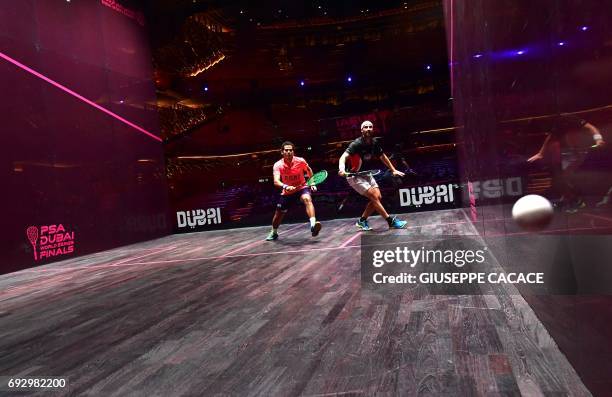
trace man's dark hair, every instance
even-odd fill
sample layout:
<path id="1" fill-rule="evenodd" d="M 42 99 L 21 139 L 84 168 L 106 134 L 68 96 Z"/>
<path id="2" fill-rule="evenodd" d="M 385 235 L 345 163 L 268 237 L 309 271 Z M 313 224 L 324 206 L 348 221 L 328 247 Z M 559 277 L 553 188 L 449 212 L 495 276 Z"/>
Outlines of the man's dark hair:
<path id="1" fill-rule="evenodd" d="M 284 141 L 286 142 L 283 142 L 280 149 L 281 149 L 281 151 L 283 150 L 286 145 L 291 145 L 293 150 L 295 151 L 295 146 L 292 142 L 288 141 Z"/>

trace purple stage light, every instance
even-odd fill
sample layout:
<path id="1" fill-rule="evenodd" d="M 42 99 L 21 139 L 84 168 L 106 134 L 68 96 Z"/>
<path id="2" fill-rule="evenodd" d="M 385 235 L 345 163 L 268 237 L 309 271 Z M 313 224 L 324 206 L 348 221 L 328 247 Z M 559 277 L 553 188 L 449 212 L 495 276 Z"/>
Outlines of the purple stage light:
<path id="1" fill-rule="evenodd" d="M 347 77 L 347 82 L 350 82 L 348 83 L 352 82 L 352 77 L 350 76 Z"/>
<path id="2" fill-rule="evenodd" d="M 564 46 L 565 44 L 565 42 L 558 42 L 557 45 L 560 46 Z"/>
<path id="3" fill-rule="evenodd" d="M 474 58 L 478 59 L 476 58 L 481 58 L 483 55 L 479 53 L 477 54 L 476 54 L 472 57 Z"/>
<path id="4" fill-rule="evenodd" d="M 302 80 L 301 82 L 300 80 L 300 86 L 304 86 L 305 84 L 306 83 Z"/>
<path id="5" fill-rule="evenodd" d="M 583 31 L 587 31 L 589 29 L 588 26 L 582 26 L 581 29 Z"/>

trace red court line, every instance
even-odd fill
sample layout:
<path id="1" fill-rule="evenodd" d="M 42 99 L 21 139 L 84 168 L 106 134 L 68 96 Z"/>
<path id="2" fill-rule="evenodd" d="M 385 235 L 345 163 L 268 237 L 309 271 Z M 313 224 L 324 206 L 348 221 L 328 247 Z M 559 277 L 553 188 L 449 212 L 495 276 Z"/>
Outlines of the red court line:
<path id="1" fill-rule="evenodd" d="M 164 252 L 176 248 L 176 246 L 172 246 L 166 248 L 135 257 L 129 257 L 114 263 L 107 264 L 101 265 L 86 265 L 75 267 L 71 267 L 45 268 L 44 265 L 33 269 L 29 269 L 18 271 L 25 273 L 49 274 L 49 272 L 57 271 L 53 274 L 61 273 L 61 271 L 69 270 L 90 269 L 94 269 L 114 267 L 121 265 L 126 265 L 126 262 L 133 260 L 140 259 L 149 256 Z M 47 265 L 54 265 L 52 263 Z"/>
<path id="2" fill-rule="evenodd" d="M 610 222 L 612 222 L 612 218 L 605 217 L 603 216 L 586 213 L 583 213 L 583 215 L 593 218 L 598 219 L 604 220 Z"/>
<path id="3" fill-rule="evenodd" d="M 236 255 L 232 256 L 233 258 L 240 257 L 249 257 L 265 255 L 293 254 L 298 253 L 306 253 L 316 251 L 321 251 L 345 249 L 361 248 L 361 245 L 348 245 L 343 247 L 312 248 L 297 250 L 282 251 L 247 254 Z M 68 275 L 64 275 L 60 278 L 50 279 L 44 279 L 26 286 L 17 286 L 0 291 L 0 297 L 9 298 L 5 296 L 12 292 L 27 290 L 31 290 L 35 288 L 39 291 L 40 285 L 46 283 L 56 285 L 62 281 L 68 280 L 74 277 L 74 273 Z M 187 261 L 220 259 L 229 257 L 224 255 L 214 257 L 173 260 L 145 262 L 123 263 L 121 267 L 141 265 L 150 265 L 172 263 Z M 118 264 L 114 264 L 112 265 L 88 266 L 68 269 L 64 268 L 66 270 L 84 270 L 98 268 L 111 267 Z M 410 241 L 414 243 L 425 241 L 431 241 L 431 239 L 427 240 L 420 240 Z M 389 243 L 387 244 L 375 244 L 378 245 L 392 245 L 397 243 Z"/>
<path id="4" fill-rule="evenodd" d="M 449 52 L 450 62 L 451 98 L 454 93 L 454 85 L 455 87 L 454 80 L 454 0 L 449 0 L 450 16 L 450 50 Z"/>
<path id="5" fill-rule="evenodd" d="M 41 284 L 57 284 L 75 277 L 75 274 L 62 274 L 58 277 L 33 280 L 33 282 L 27 285 L 21 286 L 13 286 L 0 291 L 0 297 L 5 297 L 12 292 L 17 292 L 26 290 L 40 289 Z M 143 262 L 127 263 L 123 262 L 120 267 L 134 266 L 139 265 L 148 265 L 172 263 L 188 261 L 218 259 L 227 258 L 227 256 L 222 255 L 214 257 L 174 260 Z M 276 254 L 286 254 L 316 251 L 334 249 L 343 249 L 339 247 L 332 247 L 328 248 L 316 248 L 300 250 L 296 250 L 277 252 L 259 253 L 249 254 L 235 255 L 232 257 L 245 257 Z M 118 267 L 119 263 L 114 264 L 85 266 L 74 268 L 63 268 L 60 270 L 84 270 L 105 268 L 114 267 Z M 344 248 L 358 248 L 361 246 L 350 246 Z M 59 274 L 57 273 L 53 273 L 53 277 Z M 151 255 L 153 253 L 146 255 L 140 257 L 142 257 Z M 133 259 L 137 258 L 129 258 Z"/>
<path id="6" fill-rule="evenodd" d="M 217 259 L 232 258 L 249 257 L 265 255 L 291 254 L 296 253 L 304 253 L 316 251 L 322 251 L 344 249 L 349 248 L 360 247 L 360 245 L 354 245 L 352 246 L 348 246 L 342 247 L 338 246 L 334 247 L 314 248 L 295 250 L 276 251 L 268 252 L 257 253 L 247 254 L 242 254 L 229 256 L 223 255 L 210 257 L 194 258 L 190 258 L 171 260 L 160 261 L 144 262 L 137 262 L 125 264 L 122 266 L 141 265 L 150 264 L 173 263 L 187 261 L 213 260 Z"/>
<path id="7" fill-rule="evenodd" d="M 51 269 L 46 270 L 81 270 L 144 265 L 164 264 L 182 262 L 209 260 L 230 258 L 251 257 L 266 255 L 268 256 L 273 255 L 306 253 L 316 251 L 330 251 L 342 249 L 346 249 L 361 248 L 361 245 L 348 245 L 361 233 L 358 233 L 346 241 L 341 246 L 318 248 L 310 248 L 295 250 L 277 251 L 235 255 L 229 256 L 229 253 L 222 255 L 210 257 L 192 258 L 143 262 L 125 263 L 132 260 L 139 259 L 175 248 L 175 246 L 170 247 L 151 253 L 135 257 L 127 258 L 121 261 L 115 263 L 104 265 L 94 265 L 69 268 Z M 548 230 L 540 234 L 559 232 L 577 231 L 603 229 L 609 229 L 609 227 L 585 227 L 581 228 L 569 228 Z M 534 233 L 526 232 L 518 232 L 516 233 L 493 234 L 477 235 L 484 238 L 489 237 L 520 235 L 528 235 Z M 0 293 L 0 296 L 12 291 L 27 289 L 33 286 L 30 285 L 21 287 L 17 286 L 5 290 Z M 415 240 L 409 242 L 414 243 L 425 241 L 433 241 L 430 239 L 426 240 Z M 40 274 L 40 272 L 35 270 L 29 271 L 23 270 L 27 272 L 36 272 Z M 73 274 L 65 278 L 73 278 Z M 247 246 L 241 248 L 246 250 Z M 296 225 L 296 228 L 303 225 Z M 388 245 L 386 244 L 375 244 L 378 245 Z M 462 236 L 455 236 L 459 238 Z M 43 280 L 48 282 L 49 280 Z"/>
<path id="8" fill-rule="evenodd" d="M 245 256 L 252 256 L 266 254 L 281 254 L 287 252 L 293 253 L 302 252 L 306 252 L 314 250 L 323 250 L 349 248 L 359 246 L 349 246 L 362 232 L 358 232 L 339 246 L 307 249 L 299 251 L 289 251 L 265 253 L 260 253 L 237 255 L 233 254 L 267 242 L 264 240 L 259 240 L 221 255 L 210 257 L 188 258 L 163 261 L 126 263 L 130 261 L 165 251 L 177 247 L 173 246 L 165 249 L 140 256 L 127 258 L 119 262 L 110 264 L 85 266 L 79 267 L 64 267 L 56 269 L 44 269 L 45 272 L 53 271 L 87 269 L 95 269 L 115 267 L 119 265 L 128 266 L 133 264 L 174 263 L 184 261 L 203 260 L 207 260 Z M 430 226 L 464 224 L 468 222 L 451 222 L 449 223 L 439 223 L 419 225 L 410 227 L 411 228 L 416 228 Z M 306 224 L 297 224 L 284 231 L 284 235 L 306 225 Z M 22 270 L 22 272 L 35 273 L 40 273 L 41 270 L 31 269 L 33 270 Z"/>
<path id="9" fill-rule="evenodd" d="M 213 257 L 181 259 L 158 261 L 126 263 L 128 260 L 141 258 L 165 251 L 176 247 L 170 247 L 156 252 L 134 258 L 130 258 L 113 264 L 103 265 L 96 265 L 71 268 L 63 268 L 60 270 L 84 270 L 105 268 L 114 267 L 123 267 L 141 265 L 149 265 L 206 260 L 210 260 L 228 258 L 227 254 Z M 344 249 L 362 248 L 362 245 L 348 245 L 341 247 L 309 248 L 305 249 L 267 252 L 247 254 L 234 255 L 230 258 L 251 257 L 266 255 L 274 255 L 307 253 L 315 251 L 326 251 Z M 11 292 L 27 290 L 31 290 L 34 288 L 46 283 L 57 284 L 62 281 L 71 279 L 76 275 L 72 274 L 59 276 L 60 278 L 37 280 L 30 284 L 25 286 L 16 286 L 0 291 L 0 297 L 4 297 Z M 409 242 L 414 243 L 428 241 L 432 241 L 430 238 L 423 240 L 414 240 Z M 375 246 L 393 245 L 397 242 L 389 243 L 375 244 Z"/>
<path id="10" fill-rule="evenodd" d="M 226 257 L 238 252 L 242 251 L 248 248 L 251 248 L 258 245 L 262 244 L 266 242 L 266 240 L 259 240 L 252 243 L 242 247 L 238 248 L 223 255 L 220 257 Z M 298 224 L 284 231 L 284 235 L 285 234 L 298 228 L 299 227 L 303 226 L 303 224 Z"/>
<path id="11" fill-rule="evenodd" d="M 355 248 L 362 248 L 361 244 L 357 245 L 352 245 L 328 247 L 316 248 L 309 248 L 297 250 L 292 250 L 278 251 L 243 254 L 228 256 L 222 255 L 218 256 L 194 258 L 190 258 L 167 260 L 144 262 L 137 262 L 125 264 L 122 266 L 141 265 L 151 264 L 174 263 L 179 262 L 211 260 L 229 258 L 251 257 L 265 255 L 278 255 L 283 254 L 306 253 L 316 251 L 326 251 Z M 417 240 L 410 240 L 409 243 L 414 243 L 435 241 L 431 239 Z M 392 243 L 384 243 L 368 245 L 369 246 L 381 246 L 398 244 L 394 242 Z M 452 236 L 457 238 L 464 237 L 462 236 Z"/>
<path id="12" fill-rule="evenodd" d="M 105 108 L 86 98 L 72 90 L 34 70 L 14 59 L 1 52 L 0 53 L 0 57 L 39 78 L 58 88 L 80 100 L 101 111 L 120 121 L 142 133 L 160 142 L 162 141 L 162 139 L 141 127 L 133 123 L 113 112 Z"/>
<path id="13" fill-rule="evenodd" d="M 420 225 L 405 227 L 404 229 L 413 229 L 427 227 L 431 226 L 452 225 L 463 224 L 467 223 L 464 220 L 460 222 L 438 223 L 436 223 Z M 350 238 L 338 247 L 343 248 L 345 247 L 353 241 L 364 232 L 360 231 Z"/>
<path id="14" fill-rule="evenodd" d="M 344 248 L 345 247 L 354 240 L 361 235 L 362 231 L 358 232 L 353 236 L 348 239 L 342 244 L 338 247 L 340 248 Z"/>
<path id="15" fill-rule="evenodd" d="M 50 277 L 41 279 L 27 280 L 31 283 L 23 286 L 10 286 L 2 291 L 0 293 L 0 297 L 6 296 L 8 294 L 15 291 L 31 290 L 35 288 L 39 289 L 46 284 L 57 284 L 75 277 L 75 273 L 63 274 L 71 270 L 82 270 L 106 268 L 124 266 L 130 266 L 131 264 L 124 263 L 130 260 L 143 258 L 148 256 L 167 251 L 177 247 L 173 246 L 172 247 L 168 247 L 158 251 L 132 258 L 127 258 L 121 261 L 115 263 L 103 265 L 97 265 L 66 268 L 40 270 L 36 273 L 44 275 L 49 275 Z M 58 272 L 48 273 L 54 270 L 59 270 Z M 31 271 L 22 271 L 24 272 L 37 272 L 33 270 Z"/>
<path id="16" fill-rule="evenodd" d="M 404 227 L 404 229 L 423 228 L 421 227 L 435 226 L 450 225 L 465 224 L 468 222 L 464 221 L 460 221 L 461 222 L 436 223 L 411 226 Z"/>
<path id="17" fill-rule="evenodd" d="M 122 266 L 141 265 L 171 263 L 201 260 L 212 260 L 224 258 L 230 258 L 251 257 L 265 255 L 293 254 L 298 253 L 306 253 L 316 251 L 325 251 L 356 248 L 361 248 L 361 245 L 345 245 L 347 246 L 342 246 L 318 248 L 310 248 L 306 249 L 258 253 L 234 255 L 232 256 L 220 256 L 196 258 L 189 258 L 172 260 L 145 262 L 138 262 L 125 264 Z M 539 233 L 523 232 L 514 233 L 477 235 L 458 235 L 452 237 L 460 238 L 465 236 L 486 238 L 487 237 L 498 237 L 518 235 L 537 235 Z M 590 227 L 586 228 L 557 229 L 540 232 L 539 234 L 551 233 L 561 231 L 578 231 L 600 229 L 609 229 L 609 227 Z M 408 241 L 411 243 L 415 243 L 427 241 L 434 241 L 431 239 L 426 240 L 416 240 Z M 395 241 L 394 243 L 384 244 L 375 244 L 376 246 L 381 245 L 390 245 L 397 244 Z"/>
<path id="18" fill-rule="evenodd" d="M 594 230 L 610 230 L 609 226 L 607 227 L 602 226 L 598 227 L 592 227 L 570 228 L 565 228 L 546 230 L 538 232 L 516 232 L 508 233 L 486 234 L 478 235 L 483 238 L 492 237 L 499 237 L 521 235 L 533 235 L 535 236 L 559 232 L 583 231 Z M 558 235 L 563 235 L 562 233 Z"/>
<path id="19" fill-rule="evenodd" d="M 171 250 L 176 248 L 176 246 L 174 245 L 163 249 L 139 256 L 135 257 L 129 257 L 121 261 L 111 264 L 114 266 L 133 260 L 153 255 L 167 251 Z"/>

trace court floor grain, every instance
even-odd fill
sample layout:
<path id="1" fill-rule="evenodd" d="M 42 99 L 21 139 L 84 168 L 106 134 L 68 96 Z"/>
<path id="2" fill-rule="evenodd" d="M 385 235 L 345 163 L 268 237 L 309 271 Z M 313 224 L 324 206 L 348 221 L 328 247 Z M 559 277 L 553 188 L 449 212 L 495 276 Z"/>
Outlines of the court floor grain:
<path id="1" fill-rule="evenodd" d="M 502 288 L 494 295 L 445 296 L 417 294 L 409 290 L 390 299 L 360 285 L 360 237 L 351 220 L 326 221 L 319 237 L 313 239 L 306 224 L 282 225 L 278 242 L 263 242 L 269 227 L 260 227 L 176 235 L 0 276 L 0 376 L 68 376 L 69 390 L 39 393 L 43 395 L 173 396 L 256 395 L 260 396 L 327 395 L 481 396 L 584 396 L 591 395 L 523 297 Z M 409 228 L 390 232 L 380 217 L 371 221 L 375 234 L 444 235 L 478 235 L 462 209 L 408 214 Z"/>

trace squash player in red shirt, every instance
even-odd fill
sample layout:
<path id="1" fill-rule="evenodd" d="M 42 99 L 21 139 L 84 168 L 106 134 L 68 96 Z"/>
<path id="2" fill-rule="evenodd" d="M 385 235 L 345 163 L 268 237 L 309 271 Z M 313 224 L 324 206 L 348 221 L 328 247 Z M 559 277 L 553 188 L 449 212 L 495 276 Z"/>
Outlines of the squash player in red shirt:
<path id="1" fill-rule="evenodd" d="M 293 143 L 286 141 L 281 146 L 281 153 L 283 158 L 275 163 L 273 167 L 273 180 L 276 187 L 282 188 L 282 192 L 272 221 L 272 229 L 265 240 L 272 241 L 278 239 L 278 229 L 285 214 L 289 208 L 299 200 L 305 205 L 306 212 L 309 218 L 312 237 L 317 236 L 322 226 L 320 222 L 316 221 L 314 205 L 312 204 L 311 192 L 316 192 L 316 186 L 307 186 L 304 173 L 310 178 L 313 173 L 307 162 L 302 158 L 294 155 L 295 147 Z"/>

